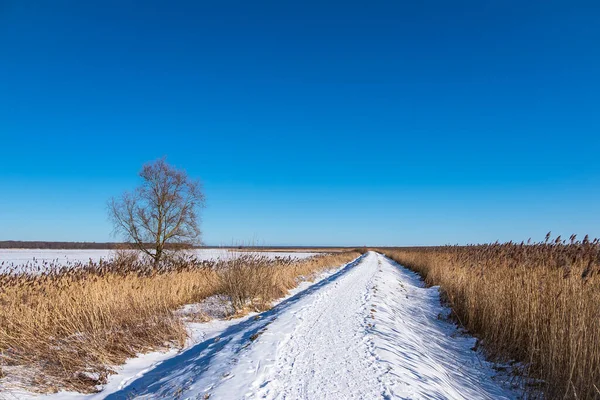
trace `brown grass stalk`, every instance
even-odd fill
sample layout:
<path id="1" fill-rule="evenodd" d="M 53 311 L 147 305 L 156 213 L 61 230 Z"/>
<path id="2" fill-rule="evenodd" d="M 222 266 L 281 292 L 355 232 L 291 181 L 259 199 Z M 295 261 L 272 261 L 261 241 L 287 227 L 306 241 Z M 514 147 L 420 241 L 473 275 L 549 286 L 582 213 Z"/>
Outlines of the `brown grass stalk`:
<path id="1" fill-rule="evenodd" d="M 573 236 L 569 243 L 559 240 L 534 244 L 510 243 L 460 247 L 453 246 L 426 248 L 385 249 L 380 250 L 399 263 L 423 275 L 429 285 L 439 285 L 459 321 L 480 339 L 487 354 L 493 359 L 501 361 L 516 360 L 526 366 L 524 374 L 527 378 L 525 386 L 529 396 L 551 399 L 599 399 L 600 394 L 594 386 L 600 381 L 600 245 L 598 241 L 576 241 Z"/>
<path id="2" fill-rule="evenodd" d="M 136 354 L 174 346 L 182 346 L 187 338 L 187 331 L 181 317 L 175 311 L 185 304 L 195 303 L 215 294 L 228 295 L 239 314 L 251 309 L 266 310 L 273 300 L 283 296 L 302 279 L 313 277 L 318 272 L 350 261 L 359 254 L 352 252 L 322 255 L 299 261 L 288 258 L 269 259 L 255 254 L 240 255 L 224 261 L 213 262 L 201 261 L 191 257 L 167 260 L 157 269 L 150 263 L 139 260 L 122 251 L 114 261 L 71 265 L 64 267 L 45 265 L 33 271 L 8 270 L 0 275 L 0 386 L 21 386 L 33 391 L 50 392 L 61 390 L 73 390 L 81 392 L 92 392 L 105 382 L 115 367 Z"/>

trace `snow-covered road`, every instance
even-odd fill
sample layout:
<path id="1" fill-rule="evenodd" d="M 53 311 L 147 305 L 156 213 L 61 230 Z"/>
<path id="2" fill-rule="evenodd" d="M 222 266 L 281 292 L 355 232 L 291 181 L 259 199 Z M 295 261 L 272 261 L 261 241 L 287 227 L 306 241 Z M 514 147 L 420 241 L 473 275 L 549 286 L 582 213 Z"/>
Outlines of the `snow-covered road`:
<path id="1" fill-rule="evenodd" d="M 503 388 L 493 378 L 493 368 L 471 349 L 475 340 L 459 334 L 454 326 L 438 317 L 447 312 L 440 304 L 437 288 L 425 288 L 417 275 L 401 267 L 380 254 L 370 252 L 330 277 L 287 299 L 269 311 L 229 327 L 216 338 L 209 339 L 166 361 L 120 390 L 108 396 L 108 399 L 154 398 L 203 399 L 448 399 L 514 399 L 515 394 Z"/>

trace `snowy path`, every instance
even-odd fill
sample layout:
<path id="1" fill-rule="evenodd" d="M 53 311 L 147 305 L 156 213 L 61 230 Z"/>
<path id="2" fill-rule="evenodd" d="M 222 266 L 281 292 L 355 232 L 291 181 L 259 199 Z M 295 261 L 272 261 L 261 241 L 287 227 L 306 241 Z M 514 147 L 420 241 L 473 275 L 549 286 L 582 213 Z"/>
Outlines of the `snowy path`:
<path id="1" fill-rule="evenodd" d="M 397 265 L 380 254 L 370 252 L 337 273 L 284 301 L 268 312 L 229 327 L 216 339 L 208 340 L 163 363 L 107 398 L 112 399 L 151 398 L 212 399 L 515 399 L 514 394 L 503 389 L 492 379 L 493 370 L 471 350 L 474 339 L 456 335 L 456 327 L 437 318 L 446 311 L 439 303 L 437 288 L 425 288 L 415 274 Z"/>

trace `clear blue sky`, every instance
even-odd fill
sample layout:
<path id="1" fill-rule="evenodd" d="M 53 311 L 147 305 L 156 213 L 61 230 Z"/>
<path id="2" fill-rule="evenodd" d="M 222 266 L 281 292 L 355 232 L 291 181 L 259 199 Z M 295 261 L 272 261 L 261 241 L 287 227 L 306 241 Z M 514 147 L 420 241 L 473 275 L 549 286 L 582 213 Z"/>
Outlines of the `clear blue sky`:
<path id="1" fill-rule="evenodd" d="M 253 241 L 265 245 L 409 245 L 540 239 L 551 229 L 555 234 L 600 234 L 600 3 L 593 1 L 371 1 L 367 2 L 215 1 L 0 1 L 0 239 L 113 241 L 105 207 L 107 199 L 135 186 L 141 164 L 162 156 L 204 182 L 208 205 L 203 214 L 204 242 L 213 245 Z"/>

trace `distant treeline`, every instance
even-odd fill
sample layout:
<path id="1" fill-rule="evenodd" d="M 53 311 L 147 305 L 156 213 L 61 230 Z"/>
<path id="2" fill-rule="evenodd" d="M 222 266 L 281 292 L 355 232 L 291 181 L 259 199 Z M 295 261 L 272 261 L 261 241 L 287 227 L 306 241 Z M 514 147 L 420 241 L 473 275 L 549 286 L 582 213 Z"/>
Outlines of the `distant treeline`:
<path id="1" fill-rule="evenodd" d="M 61 250 L 68 249 L 81 250 L 104 249 L 115 249 L 132 248 L 133 245 L 127 243 L 113 242 L 60 242 L 38 241 L 0 241 L 0 249 L 52 249 Z M 182 247 L 186 247 L 178 244 L 167 244 L 166 248 Z M 152 244 L 147 244 L 148 248 L 152 248 Z"/>
<path id="2" fill-rule="evenodd" d="M 0 249 L 54 249 L 58 250 L 71 249 L 77 250 L 96 249 L 111 249 L 128 248 L 132 246 L 131 244 L 118 242 L 65 242 L 43 241 L 20 241 L 11 240 L 7 241 L 0 241 Z M 316 246 L 194 246 L 194 248 L 231 248 L 253 250 L 251 249 L 262 250 L 278 250 L 282 251 L 301 250 L 305 251 L 314 250 L 345 250 L 355 248 L 353 247 L 338 247 Z M 180 244 L 167 244 L 166 248 L 182 247 L 186 247 Z M 152 248 L 152 244 L 147 244 L 148 248 Z"/>
<path id="3" fill-rule="evenodd" d="M 0 248 L 5 249 L 12 249 L 16 248 L 21 249 L 113 249 L 126 246 L 127 244 L 110 242 L 58 242 L 36 241 L 0 241 Z"/>

